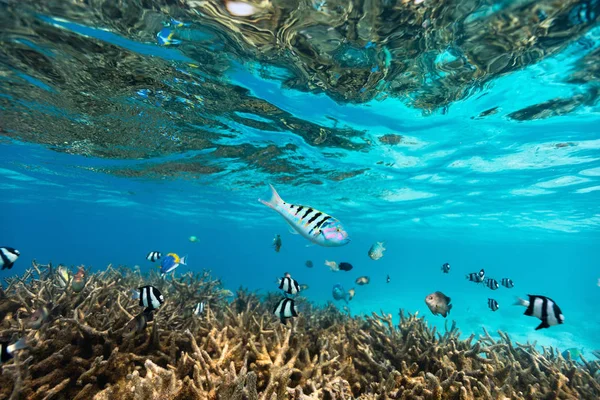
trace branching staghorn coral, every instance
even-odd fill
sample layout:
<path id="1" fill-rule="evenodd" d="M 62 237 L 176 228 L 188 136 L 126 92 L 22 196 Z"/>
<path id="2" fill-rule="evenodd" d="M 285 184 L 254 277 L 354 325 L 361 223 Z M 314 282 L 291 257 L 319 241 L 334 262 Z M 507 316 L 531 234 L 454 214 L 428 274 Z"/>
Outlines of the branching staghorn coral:
<path id="1" fill-rule="evenodd" d="M 394 326 L 391 315 L 382 313 L 353 318 L 337 310 L 332 304 L 316 307 L 299 298 L 304 303 L 301 316 L 283 326 L 271 312 L 276 295 L 268 294 L 262 302 L 254 293 L 240 289 L 233 301 L 227 302 L 230 294 L 208 273 L 161 278 L 154 271 L 145 277 L 129 268 L 109 266 L 106 270 L 92 274 L 88 270 L 84 289 L 78 293 L 57 284 L 54 267 L 35 263 L 23 276 L 10 279 L 0 299 L 0 337 L 13 340 L 26 335 L 29 347 L 16 353 L 14 360 L 2 366 L 3 372 L 0 378 L 0 398 L 21 399 L 247 399 L 258 400 L 287 399 L 505 399 L 600 399 L 600 362 L 582 359 L 583 363 L 563 358 L 558 350 L 513 342 L 507 334 L 499 331 L 497 340 L 486 331 L 479 337 L 460 338 L 460 332 L 454 323 L 441 331 L 429 327 L 422 316 L 400 312 L 398 325 Z M 143 308 L 131 297 L 132 290 L 147 284 L 158 286 L 166 300 L 146 327 L 138 328 L 136 321 Z M 41 306 L 52 303 L 48 318 L 38 330 L 31 327 L 28 316 Z M 208 304 L 200 317 L 186 312 L 201 300 Z"/>

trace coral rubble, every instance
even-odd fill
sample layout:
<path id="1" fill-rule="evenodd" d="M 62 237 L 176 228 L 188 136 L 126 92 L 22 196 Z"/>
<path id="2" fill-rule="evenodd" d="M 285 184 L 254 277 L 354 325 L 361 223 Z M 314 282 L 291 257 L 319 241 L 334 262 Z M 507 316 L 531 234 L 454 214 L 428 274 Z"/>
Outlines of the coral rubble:
<path id="1" fill-rule="evenodd" d="M 14 360 L 2 366 L 0 381 L 0 398 L 21 399 L 269 399 L 600 399 L 600 362 L 583 360 L 582 364 L 563 358 L 555 348 L 544 348 L 539 352 L 534 344 L 514 343 L 504 331 L 496 340 L 485 329 L 482 336 L 463 339 L 454 323 L 442 333 L 429 327 L 421 316 L 400 312 L 400 324 L 394 327 L 391 315 L 379 314 L 353 318 L 340 312 L 332 304 L 319 308 L 307 303 L 301 316 L 284 326 L 270 313 L 274 295 L 262 301 L 253 293 L 240 289 L 230 303 L 230 293 L 207 273 L 163 280 L 154 273 L 144 277 L 138 271 L 110 266 L 102 272 L 86 273 L 87 281 L 80 293 L 57 285 L 52 265 L 34 264 L 23 276 L 10 279 L 0 301 L 0 337 L 6 340 L 26 336 L 30 347 L 15 354 Z M 152 284 L 160 289 L 167 300 L 144 329 L 131 329 L 141 309 L 130 292 L 143 284 Z M 53 304 L 49 317 L 38 330 L 30 328 L 26 320 L 39 306 Z M 200 300 L 208 305 L 199 318 L 189 311 Z"/>

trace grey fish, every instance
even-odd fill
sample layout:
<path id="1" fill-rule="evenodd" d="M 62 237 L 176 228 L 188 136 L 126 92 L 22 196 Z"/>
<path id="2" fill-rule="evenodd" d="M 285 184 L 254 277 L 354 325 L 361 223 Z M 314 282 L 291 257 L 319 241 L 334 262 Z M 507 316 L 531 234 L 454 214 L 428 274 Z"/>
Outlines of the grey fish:
<path id="1" fill-rule="evenodd" d="M 35 329 L 39 329 L 49 317 L 53 304 L 49 303 L 41 307 L 34 312 L 29 319 L 28 323 L 27 323 L 30 328 Z"/>
<path id="2" fill-rule="evenodd" d="M 383 257 L 384 254 L 383 254 L 386 249 L 384 246 L 384 242 L 376 242 L 376 243 L 372 245 L 368 252 L 368 256 L 373 260 L 378 260 Z"/>
<path id="3" fill-rule="evenodd" d="M 452 306 L 450 303 L 452 299 L 439 291 L 437 291 L 425 297 L 425 301 L 431 312 L 435 315 L 441 315 L 445 318 L 451 310 Z"/>

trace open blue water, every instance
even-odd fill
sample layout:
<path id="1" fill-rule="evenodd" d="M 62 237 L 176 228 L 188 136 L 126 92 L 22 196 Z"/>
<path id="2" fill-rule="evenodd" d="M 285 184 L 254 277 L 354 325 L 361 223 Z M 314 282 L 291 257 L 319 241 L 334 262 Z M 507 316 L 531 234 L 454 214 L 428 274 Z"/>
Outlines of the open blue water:
<path id="1" fill-rule="evenodd" d="M 464 333 L 504 330 L 515 339 L 566 348 L 583 347 L 586 352 L 600 348 L 599 288 L 600 220 L 600 116 L 597 103 L 582 105 L 563 115 L 524 121 L 507 118 L 507 114 L 554 99 L 572 97 L 584 92 L 585 86 L 564 83 L 579 61 L 597 47 L 598 27 L 585 34 L 595 44 L 590 47 L 574 41 L 556 54 L 517 71 L 494 78 L 471 95 L 453 102 L 444 112 L 423 113 L 401 98 L 375 99 L 359 105 L 337 103 L 325 94 L 284 89 L 273 66 L 264 66 L 271 77 L 265 78 L 258 63 L 231 60 L 222 79 L 298 119 L 325 127 L 340 126 L 362 132 L 349 141 L 370 144 L 365 150 L 351 150 L 329 146 L 315 146 L 291 131 L 262 130 L 219 116 L 230 130 L 215 142 L 221 145 L 296 146 L 289 158 L 300 157 L 304 164 L 292 173 L 276 173 L 239 158 L 210 158 L 214 149 L 189 149 L 137 159 L 102 158 L 77 151 L 54 151 L 63 144 L 20 140 L 20 135 L 5 129 L 0 140 L 1 223 L 0 244 L 20 249 L 22 256 L 12 270 L 1 272 L 0 277 L 22 273 L 32 260 L 104 268 L 109 264 L 139 265 L 144 271 L 157 267 L 144 258 L 150 250 L 188 255 L 189 263 L 175 272 L 210 270 L 232 291 L 242 286 L 265 293 L 275 289 L 274 280 L 287 271 L 310 288 L 304 293 L 309 300 L 322 304 L 331 300 L 332 285 L 340 283 L 347 289 L 356 287 L 356 297 L 347 305 L 354 315 L 381 311 L 393 314 L 396 322 L 399 308 L 427 316 L 429 322 L 443 327 L 444 318 L 431 315 L 423 299 L 438 289 L 452 298 L 453 308 L 449 316 Z M 256 201 L 268 195 L 267 183 L 273 183 L 286 201 L 312 206 L 341 219 L 353 241 L 341 248 L 307 247 L 308 241 L 290 233 L 287 225 L 276 213 Z M 154 57 L 179 68 L 190 62 L 184 52 L 143 40 L 138 41 L 92 27 L 53 20 L 54 16 L 43 16 L 39 21 L 145 57 Z M 216 174 L 195 176 L 177 175 L 126 177 L 105 173 L 112 168 L 123 169 L 195 157 L 222 170 Z M 565 324 L 534 332 L 539 320 L 522 315 L 524 308 L 512 306 L 516 296 L 543 294 L 557 301 L 565 316 Z M 466 281 L 464 275 L 484 267 L 488 277 L 513 279 L 515 288 L 493 290 Z M 53 91 L 51 83 L 23 74 L 1 80 L 15 82 L 32 90 Z M 3 99 L 45 113 L 61 113 L 55 106 L 32 105 L 4 91 Z M 370 260 L 366 252 L 375 241 L 385 241 L 386 253 L 380 261 Z M 347 261 L 355 266 L 351 272 L 330 272 L 324 260 Z M 403 141 L 396 146 L 377 141 L 390 133 L 402 135 Z M 348 179 L 326 179 L 328 173 L 362 172 Z M 275 233 L 283 237 L 281 253 L 274 252 L 270 244 Z M 357 288 L 353 281 L 362 274 L 371 277 L 371 284 Z M 486 307 L 489 296 L 499 301 L 500 309 L 494 313 Z M 484 118 L 473 118 L 495 106 L 501 111 Z M 246 113 L 245 118 L 269 122 L 268 117 Z M 444 261 L 452 264 L 448 276 L 439 271 Z M 132 104 L 142 103 L 135 91 L 128 94 Z M 114 103 L 123 107 L 124 93 Z M 314 268 L 306 268 L 305 260 L 313 260 Z M 195 244 L 187 240 L 192 235 L 199 237 Z"/>

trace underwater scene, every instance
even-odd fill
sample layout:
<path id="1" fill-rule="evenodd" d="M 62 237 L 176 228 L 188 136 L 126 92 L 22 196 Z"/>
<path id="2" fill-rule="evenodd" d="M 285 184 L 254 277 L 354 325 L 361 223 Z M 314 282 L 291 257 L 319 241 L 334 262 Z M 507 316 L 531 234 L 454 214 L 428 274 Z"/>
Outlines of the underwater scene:
<path id="1" fill-rule="evenodd" d="M 600 399 L 600 0 L 0 0 L 0 400 L 297 399 L 491 399 Z"/>

